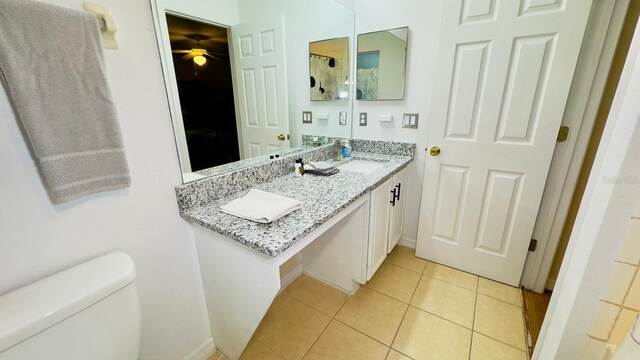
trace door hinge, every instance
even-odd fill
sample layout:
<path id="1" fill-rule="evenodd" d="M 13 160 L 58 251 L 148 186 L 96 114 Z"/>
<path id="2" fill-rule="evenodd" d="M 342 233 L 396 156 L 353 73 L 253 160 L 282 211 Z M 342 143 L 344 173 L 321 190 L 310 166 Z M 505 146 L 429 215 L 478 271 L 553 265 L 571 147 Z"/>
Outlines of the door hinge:
<path id="1" fill-rule="evenodd" d="M 529 246 L 528 251 L 535 252 L 537 248 L 538 241 L 535 239 L 531 239 Z"/>
<path id="2" fill-rule="evenodd" d="M 566 142 L 568 138 L 570 129 L 568 126 L 561 126 L 558 133 L 557 138 L 557 142 Z"/>

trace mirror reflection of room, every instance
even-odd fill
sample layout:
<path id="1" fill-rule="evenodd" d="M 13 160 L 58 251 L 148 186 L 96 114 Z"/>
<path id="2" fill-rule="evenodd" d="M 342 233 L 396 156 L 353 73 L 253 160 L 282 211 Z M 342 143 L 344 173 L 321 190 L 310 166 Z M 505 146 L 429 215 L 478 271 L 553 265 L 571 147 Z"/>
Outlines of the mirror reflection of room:
<path id="1" fill-rule="evenodd" d="M 167 14 L 167 21 L 182 115 L 191 171 L 196 171 L 239 160 L 238 135 L 234 103 L 234 97 L 227 29 Z"/>
<path id="2" fill-rule="evenodd" d="M 310 100 L 315 101 L 348 100 L 349 74 L 349 58 L 348 54 L 349 42 L 349 38 L 332 39 L 312 42 L 309 45 L 310 96 Z"/>
<path id="3" fill-rule="evenodd" d="M 352 89 L 346 89 L 352 85 L 350 46 L 354 44 L 354 30 L 355 20 L 353 10 L 334 0 L 300 0 L 292 1 L 270 0 L 238 0 L 237 18 L 228 18 L 189 6 L 190 2 L 166 2 L 162 0 L 151 0 L 158 10 L 155 14 L 157 38 L 164 72 L 164 78 L 172 116 L 176 146 L 184 183 L 270 161 L 276 157 L 304 150 L 303 135 L 312 136 L 349 138 L 351 134 Z M 338 70 L 335 81 L 337 88 L 329 88 L 322 80 L 322 88 L 338 101 L 313 101 L 309 95 L 310 66 L 309 43 L 322 39 L 342 40 L 336 51 L 329 53 L 319 49 L 320 55 L 335 59 L 330 63 Z M 302 123 L 302 111 L 313 112 L 313 123 Z M 188 23 L 180 32 L 174 29 L 176 23 Z"/>
<path id="4" fill-rule="evenodd" d="M 356 99 L 368 101 L 375 100 L 404 100 L 405 73 L 408 37 L 408 27 L 386 30 L 358 35 L 356 84 Z"/>

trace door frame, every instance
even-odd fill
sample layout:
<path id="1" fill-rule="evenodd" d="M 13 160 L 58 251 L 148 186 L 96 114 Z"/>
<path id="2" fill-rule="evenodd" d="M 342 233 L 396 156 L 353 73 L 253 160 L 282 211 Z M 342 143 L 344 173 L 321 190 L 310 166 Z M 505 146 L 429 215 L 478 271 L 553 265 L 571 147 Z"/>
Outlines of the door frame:
<path id="1" fill-rule="evenodd" d="M 585 34 L 562 123 L 562 125 L 571 127 L 570 136 L 567 142 L 557 144 L 553 157 L 533 235 L 538 242 L 537 251 L 528 253 L 521 281 L 521 285 L 528 289 L 538 292 L 544 291 L 572 199 L 598 111 L 628 6 L 630 0 L 622 0 L 613 2 L 594 1 L 589 17 Z M 608 29 L 603 35 L 602 29 Z"/>
<path id="2" fill-rule="evenodd" d="M 638 116 L 640 109 L 635 100 L 640 88 L 640 27 L 636 27 L 611 107 L 602 137 L 575 224 L 558 278 L 557 287 L 552 296 L 532 359 L 567 358 L 578 353 L 583 348 L 587 332 L 594 318 L 595 311 L 613 271 L 614 261 L 620 252 L 633 214 L 637 214 L 640 201 L 640 193 L 625 180 L 607 182 L 602 180 L 614 177 L 620 179 L 631 177 L 638 178 L 640 174 L 638 169 L 625 166 L 625 161 L 630 161 L 639 143 L 640 122 Z"/>

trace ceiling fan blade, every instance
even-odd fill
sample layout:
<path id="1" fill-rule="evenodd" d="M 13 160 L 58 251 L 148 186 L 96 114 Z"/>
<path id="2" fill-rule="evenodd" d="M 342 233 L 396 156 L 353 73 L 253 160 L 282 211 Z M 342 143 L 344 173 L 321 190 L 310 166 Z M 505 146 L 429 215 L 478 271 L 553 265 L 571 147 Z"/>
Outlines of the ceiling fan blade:
<path id="1" fill-rule="evenodd" d="M 214 59 L 218 61 L 221 61 L 221 59 L 208 53 L 205 53 L 202 55 L 207 56 Z"/>
<path id="2" fill-rule="evenodd" d="M 186 55 L 181 57 L 182 60 L 189 60 L 196 56 L 198 54 L 191 52 Z"/>
<path id="3" fill-rule="evenodd" d="M 189 53 L 192 51 L 190 50 L 172 50 L 172 53 Z"/>

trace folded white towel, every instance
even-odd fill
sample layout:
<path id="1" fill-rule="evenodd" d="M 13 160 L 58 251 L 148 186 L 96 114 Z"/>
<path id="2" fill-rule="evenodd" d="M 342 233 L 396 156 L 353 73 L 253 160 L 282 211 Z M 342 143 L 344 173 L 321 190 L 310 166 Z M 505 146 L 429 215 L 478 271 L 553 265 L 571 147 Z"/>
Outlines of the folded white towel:
<path id="1" fill-rule="evenodd" d="M 319 161 L 321 162 L 310 162 L 307 164 L 305 164 L 305 170 L 308 170 L 307 165 L 310 165 L 313 169 L 322 171 L 323 170 L 327 170 L 335 168 L 335 165 L 331 163 L 323 161 Z"/>
<path id="2" fill-rule="evenodd" d="M 234 200 L 220 207 L 220 211 L 234 216 L 261 223 L 269 223 L 278 219 L 302 207 L 302 201 L 267 192 L 255 189 L 252 189 L 243 197 Z"/>

